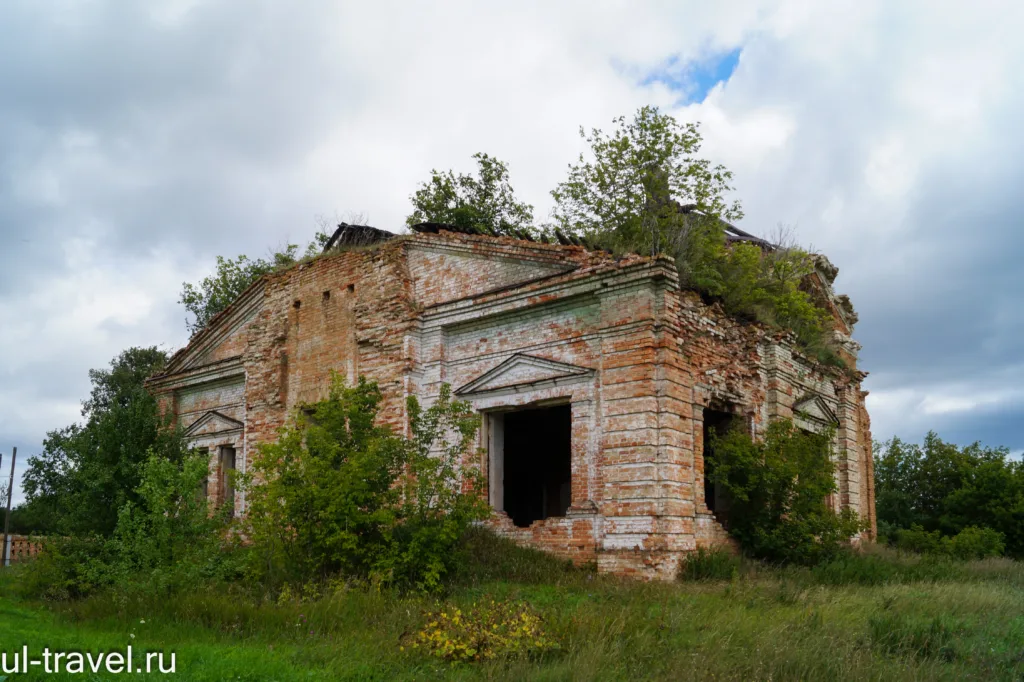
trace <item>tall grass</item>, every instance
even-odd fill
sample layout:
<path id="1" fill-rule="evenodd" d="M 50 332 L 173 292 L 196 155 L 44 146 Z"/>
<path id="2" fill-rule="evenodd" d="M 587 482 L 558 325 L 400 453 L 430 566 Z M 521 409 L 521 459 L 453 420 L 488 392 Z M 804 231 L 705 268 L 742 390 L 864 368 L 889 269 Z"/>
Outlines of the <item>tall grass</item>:
<path id="1" fill-rule="evenodd" d="M 680 578 L 685 581 L 700 581 L 731 580 L 739 576 L 742 565 L 741 558 L 727 549 L 723 548 L 707 549 L 709 548 L 700 547 L 684 560 L 680 570 Z"/>
<path id="2" fill-rule="evenodd" d="M 469 557 L 441 600 L 342 585 L 312 587 L 305 595 L 272 600 L 243 584 L 189 590 L 172 598 L 113 592 L 48 607 L 51 613 L 17 595 L 17 574 L 0 572 L 0 638 L 38 639 L 44 631 L 51 647 L 73 633 L 125 633 L 145 619 L 152 640 L 193 656 L 193 672 L 180 679 L 211 679 L 214 662 L 235 660 L 248 671 L 241 679 L 549 680 L 854 679 L 898 680 L 1021 679 L 1024 675 L 1024 569 L 1009 560 L 937 563 L 885 550 L 851 554 L 814 569 L 775 568 L 712 553 L 698 554 L 685 583 L 663 584 L 609 578 L 474 529 L 463 546 Z M 525 656 L 490 662 L 452 665 L 418 651 L 400 650 L 403 638 L 423 627 L 425 615 L 440 610 L 468 609 L 494 598 L 523 602 L 540 615 L 545 634 L 558 644 L 558 650 L 537 659 Z M 15 631 L 3 609 L 7 605 L 39 615 L 34 623 Z M 261 677 L 259 671 L 279 670 L 275 661 L 293 661 L 295 676 L 277 672 Z M 63 629 L 47 631 L 40 625 L 47 618 Z M 226 662 L 219 676 L 235 678 Z"/>
<path id="3" fill-rule="evenodd" d="M 965 628 L 943 616 L 938 616 L 927 619 L 913 619 L 897 613 L 883 613 L 869 619 L 871 643 L 887 653 L 899 655 L 911 655 L 924 658 L 940 658 L 945 661 L 954 661 L 959 655 L 956 646 L 957 639 L 963 636 Z"/>

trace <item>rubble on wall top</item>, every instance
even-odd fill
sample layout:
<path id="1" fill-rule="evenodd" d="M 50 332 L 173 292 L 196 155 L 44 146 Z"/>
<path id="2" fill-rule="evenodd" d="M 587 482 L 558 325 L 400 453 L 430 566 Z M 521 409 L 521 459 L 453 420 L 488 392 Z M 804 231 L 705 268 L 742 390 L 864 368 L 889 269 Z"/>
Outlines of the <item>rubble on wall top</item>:
<path id="1" fill-rule="evenodd" d="M 365 225 L 352 225 L 342 222 L 324 246 L 322 253 L 326 253 L 333 248 L 341 246 L 365 246 L 389 240 L 397 235 L 385 230 Z"/>
<path id="2" fill-rule="evenodd" d="M 536 241 L 533 236 L 524 230 L 513 228 L 508 228 L 508 234 L 502 235 L 498 235 L 491 230 L 482 226 L 463 226 L 452 224 L 433 222 L 421 222 L 410 227 L 415 232 L 423 234 L 436 234 L 442 231 L 446 231 L 455 233 L 488 236 L 507 236 L 520 239 L 527 241 Z"/>
<path id="3" fill-rule="evenodd" d="M 442 231 L 459 234 L 497 237 L 502 236 L 529 242 L 579 247 L 592 251 L 607 251 L 584 237 L 566 233 L 556 228 L 542 235 L 535 234 L 528 230 L 510 227 L 499 233 L 485 226 L 471 226 L 434 222 L 421 222 L 410 227 L 413 232 L 421 234 L 438 234 Z M 337 229 L 325 245 L 323 253 L 340 246 L 363 246 L 384 242 L 398 235 L 391 232 L 365 225 L 352 225 L 340 222 Z M 724 230 L 726 239 L 728 243 L 741 242 L 752 243 L 766 249 L 774 249 L 774 245 L 723 220 L 719 219 Z M 698 209 L 696 204 L 677 205 L 680 212 L 697 216 L 706 215 Z"/>
<path id="4" fill-rule="evenodd" d="M 728 243 L 739 242 L 745 242 L 752 243 L 766 249 L 773 250 L 776 246 L 770 242 L 745 231 L 720 218 L 718 218 L 724 230 L 726 239 Z M 696 204 L 677 204 L 679 212 L 689 215 L 707 216 L 704 212 L 699 210 Z"/>
<path id="5" fill-rule="evenodd" d="M 424 222 L 412 226 L 411 229 L 415 232 L 423 234 L 436 234 L 441 231 L 445 231 L 462 234 L 489 236 L 505 236 L 530 242 L 582 247 L 589 250 L 604 250 L 595 246 L 587 239 L 573 235 L 566 235 L 557 229 L 553 230 L 552 237 L 536 236 L 526 230 L 515 228 L 508 228 L 505 233 L 497 233 L 490 229 L 482 226 L 462 226 L 442 223 Z"/>
<path id="6" fill-rule="evenodd" d="M 419 233 L 437 234 L 442 231 L 464 234 L 488 236 L 506 236 L 532 242 L 559 244 L 565 246 L 576 246 L 592 250 L 603 250 L 585 238 L 570 234 L 566 234 L 556 228 L 547 236 L 536 236 L 525 230 L 510 227 L 505 234 L 499 234 L 486 227 L 480 226 L 463 226 L 432 222 L 424 222 L 411 226 L 412 231 Z M 774 249 L 775 245 L 768 241 L 745 231 L 724 220 L 719 219 L 725 233 L 725 237 L 728 243 L 741 242 L 751 243 L 765 249 Z M 696 204 L 679 204 L 678 209 L 681 213 L 699 216 L 707 215 L 698 209 Z"/>

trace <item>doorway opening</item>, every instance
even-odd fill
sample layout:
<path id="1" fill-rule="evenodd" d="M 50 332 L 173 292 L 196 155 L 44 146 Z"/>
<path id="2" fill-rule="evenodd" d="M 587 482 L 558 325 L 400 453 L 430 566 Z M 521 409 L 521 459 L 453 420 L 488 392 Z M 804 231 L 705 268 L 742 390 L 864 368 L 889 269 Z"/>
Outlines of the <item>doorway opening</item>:
<path id="1" fill-rule="evenodd" d="M 527 409 L 490 415 L 491 434 L 490 441 L 491 457 L 490 475 L 491 503 L 497 509 L 506 512 L 516 526 L 527 527 L 536 521 L 565 515 L 571 503 L 571 405 L 560 405 L 552 407 Z"/>
<path id="2" fill-rule="evenodd" d="M 226 446 L 221 446 L 220 451 L 221 503 L 233 511 L 235 502 L 235 484 L 236 452 L 234 447 Z"/>
<path id="3" fill-rule="evenodd" d="M 724 526 L 727 522 L 729 501 L 722 485 L 713 481 L 714 465 L 714 455 L 712 439 L 712 434 L 722 437 L 736 424 L 736 416 L 732 413 L 705 408 L 704 412 L 703 433 L 704 457 L 704 487 L 705 503 L 708 508 Z"/>

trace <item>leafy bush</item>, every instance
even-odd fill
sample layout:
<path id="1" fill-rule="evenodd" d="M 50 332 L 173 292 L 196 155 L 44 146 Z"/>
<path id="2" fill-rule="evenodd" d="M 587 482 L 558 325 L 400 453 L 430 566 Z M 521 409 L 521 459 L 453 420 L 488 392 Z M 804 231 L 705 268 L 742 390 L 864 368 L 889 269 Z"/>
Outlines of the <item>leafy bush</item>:
<path id="1" fill-rule="evenodd" d="M 916 524 L 909 529 L 900 529 L 894 532 L 894 545 L 900 549 L 923 554 L 945 556 L 966 560 L 1001 556 L 1005 548 L 1004 535 L 989 528 L 968 527 L 952 537 L 947 537 L 938 531 L 926 531 Z"/>
<path id="2" fill-rule="evenodd" d="M 410 650 L 421 650 L 448 661 L 474 661 L 535 655 L 557 649 L 558 645 L 545 631 L 541 617 L 528 604 L 506 600 L 498 602 L 478 604 L 464 612 L 455 606 L 427 613 L 425 617 L 426 625 L 411 637 L 407 645 Z"/>
<path id="3" fill-rule="evenodd" d="M 115 561 L 109 541 L 97 535 L 84 536 L 50 537 L 43 540 L 42 549 L 31 566 L 33 570 L 25 575 L 25 589 L 28 594 L 48 600 L 60 601 L 80 598 L 113 584 L 113 576 L 109 568 Z"/>
<path id="4" fill-rule="evenodd" d="M 277 442 L 261 444 L 241 485 L 248 495 L 247 534 L 253 543 L 251 572 L 274 588 L 283 584 L 325 580 L 336 573 L 379 584 L 430 591 L 441 588 L 443 577 L 453 569 L 456 544 L 471 522 L 484 517 L 489 512 L 479 493 L 482 488 L 478 472 L 465 458 L 480 421 L 465 402 L 453 401 L 446 385 L 432 407 L 423 411 L 413 397 L 408 404 L 411 438 L 407 439 L 375 421 L 382 396 L 376 385 L 363 379 L 349 388 L 334 374 L 327 399 L 296 412 L 293 421 L 280 431 Z"/>
<path id="5" fill-rule="evenodd" d="M 120 510 L 117 528 L 109 544 L 116 559 L 111 568 L 118 585 L 125 585 L 134 582 L 144 584 L 149 591 L 166 592 L 189 587 L 204 581 L 221 581 L 233 577 L 239 569 L 227 532 L 231 517 L 231 508 L 226 505 L 212 511 L 208 500 L 199 494 L 208 475 L 208 456 L 193 449 L 180 464 L 152 455 L 147 461 L 139 491 L 141 502 L 127 504 Z"/>
<path id="6" fill-rule="evenodd" d="M 1003 554 L 1005 547 L 1004 537 L 1002 533 L 989 528 L 980 528 L 972 526 L 961 531 L 955 536 L 944 540 L 946 551 L 949 555 L 959 559 L 981 559 L 991 557 L 997 557 Z"/>
<path id="7" fill-rule="evenodd" d="M 938 531 L 926 531 L 917 524 L 909 529 L 899 529 L 894 532 L 894 545 L 901 550 L 923 554 L 938 555 L 943 553 L 943 535 Z"/>
<path id="8" fill-rule="evenodd" d="M 813 564 L 834 557 L 863 526 L 855 513 L 847 509 L 838 514 L 827 506 L 826 498 L 837 491 L 831 452 L 832 433 L 815 434 L 802 431 L 787 420 L 777 420 L 768 425 L 763 442 L 754 442 L 743 430 L 735 429 L 722 436 L 714 435 L 709 450 L 710 478 L 723 487 L 730 501 L 728 530 L 739 542 L 744 551 L 757 558 L 784 563 Z"/>
<path id="9" fill-rule="evenodd" d="M 48 538 L 30 576 L 30 591 L 43 597 L 56 600 L 78 598 L 115 585 L 121 590 L 140 589 L 160 593 L 193 586 L 199 581 L 227 579 L 236 572 L 233 554 L 226 551 L 227 510 L 211 513 L 207 501 L 198 496 L 202 480 L 207 474 L 207 456 L 192 450 L 178 464 L 151 453 L 143 468 L 142 481 L 137 491 L 139 502 L 128 502 L 121 508 L 113 535 L 107 538 L 97 535 Z"/>
<path id="10" fill-rule="evenodd" d="M 710 294 L 720 296 L 726 311 L 734 315 L 750 317 L 769 326 L 791 330 L 804 348 L 821 357 L 831 348 L 823 340 L 830 327 L 831 318 L 828 312 L 815 304 L 811 297 L 801 286 L 807 276 L 815 271 L 812 256 L 804 250 L 791 246 L 780 246 L 773 251 L 765 252 L 761 247 L 747 243 L 737 243 L 716 253 L 714 264 L 720 274 L 720 286 L 709 290 Z"/>
<path id="11" fill-rule="evenodd" d="M 408 226 L 424 222 L 438 222 L 468 228 L 478 228 L 493 234 L 517 236 L 523 233 L 534 235 L 532 206 L 518 200 L 510 184 L 508 167 L 505 163 L 484 153 L 477 153 L 473 155 L 478 167 L 477 177 L 465 174 L 456 175 L 450 170 L 444 173 L 432 169 L 430 181 L 422 183 L 420 187 L 411 197 L 413 212 L 405 219 Z"/>
<path id="12" fill-rule="evenodd" d="M 694 552 L 689 553 L 680 568 L 680 579 L 690 581 L 731 580 L 739 574 L 740 566 L 740 558 L 727 549 L 698 547 Z"/>

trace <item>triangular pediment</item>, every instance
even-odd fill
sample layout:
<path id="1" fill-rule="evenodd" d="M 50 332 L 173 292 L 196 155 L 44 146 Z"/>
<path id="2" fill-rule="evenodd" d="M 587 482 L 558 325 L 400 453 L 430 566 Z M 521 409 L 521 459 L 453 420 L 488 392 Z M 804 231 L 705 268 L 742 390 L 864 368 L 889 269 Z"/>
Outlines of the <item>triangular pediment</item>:
<path id="1" fill-rule="evenodd" d="M 834 412 L 820 395 L 808 395 L 803 398 L 794 405 L 793 409 L 795 413 L 808 419 L 822 423 L 838 425 L 839 421 Z"/>
<path id="2" fill-rule="evenodd" d="M 577 265 L 543 252 L 533 253 L 527 248 L 512 250 L 504 244 L 459 244 L 439 240 L 435 242 L 417 243 L 409 251 L 409 264 L 416 301 L 426 307 L 509 288 L 572 271 Z"/>
<path id="3" fill-rule="evenodd" d="M 595 370 L 574 365 L 523 354 L 515 354 L 492 369 L 457 390 L 456 395 L 465 395 L 500 390 L 537 387 L 544 384 L 558 384 L 592 376 Z"/>
<path id="4" fill-rule="evenodd" d="M 244 427 L 243 423 L 216 411 L 209 411 L 203 415 L 189 426 L 186 430 L 184 436 L 189 437 L 217 434 L 240 430 Z"/>
<path id="5" fill-rule="evenodd" d="M 236 347 L 245 346 L 237 342 L 236 336 L 244 333 L 244 329 L 258 314 L 262 305 L 264 284 L 263 278 L 259 278 L 226 309 L 212 318 L 208 326 L 191 339 L 186 347 L 173 355 L 164 371 L 165 376 L 190 370 L 223 360 L 238 354 Z"/>

